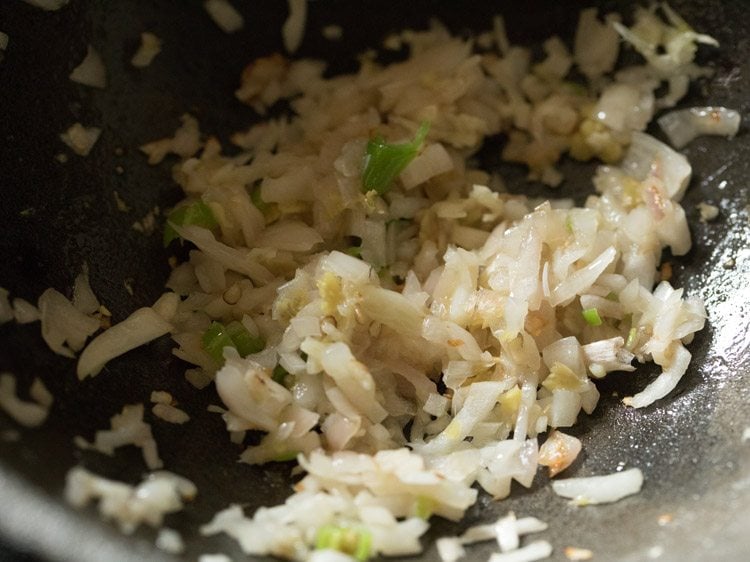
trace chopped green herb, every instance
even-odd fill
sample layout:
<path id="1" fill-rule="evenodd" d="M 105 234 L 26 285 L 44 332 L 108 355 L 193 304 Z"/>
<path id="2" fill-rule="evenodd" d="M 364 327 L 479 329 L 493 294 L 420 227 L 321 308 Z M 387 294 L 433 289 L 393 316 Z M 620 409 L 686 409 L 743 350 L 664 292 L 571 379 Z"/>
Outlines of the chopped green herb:
<path id="1" fill-rule="evenodd" d="M 262 199 L 261 195 L 261 191 L 260 184 L 257 184 L 251 189 L 250 194 L 251 201 L 256 208 L 264 214 L 269 208 L 269 204 Z"/>
<path id="2" fill-rule="evenodd" d="M 572 220 L 570 216 L 568 216 L 565 221 L 565 225 L 566 229 L 570 234 L 574 234 L 574 229 Z"/>
<path id="3" fill-rule="evenodd" d="M 434 502 L 431 498 L 424 496 L 418 496 L 415 502 L 414 511 L 416 516 L 422 519 L 427 520 L 432 516 L 434 508 Z"/>
<path id="4" fill-rule="evenodd" d="M 637 329 L 634 327 L 629 330 L 629 331 L 625 346 L 628 350 L 632 350 L 636 343 L 637 339 Z"/>
<path id="5" fill-rule="evenodd" d="M 596 308 L 590 308 L 582 311 L 583 318 L 589 325 L 594 326 L 598 326 L 602 324 L 602 320 Z"/>
<path id="6" fill-rule="evenodd" d="M 400 144 L 389 144 L 381 137 L 370 140 L 367 145 L 364 162 L 364 170 L 362 180 L 363 192 L 374 191 L 381 195 L 388 191 L 394 180 L 416 156 L 430 128 L 430 123 L 425 121 L 420 126 L 413 141 Z"/>
<path id="7" fill-rule="evenodd" d="M 273 459 L 274 462 L 286 462 L 294 460 L 297 458 L 298 452 L 294 451 L 287 451 L 289 452 L 282 453 Z"/>
<path id="8" fill-rule="evenodd" d="M 244 326 L 239 321 L 233 321 L 226 326 L 226 330 L 238 352 L 242 357 L 262 351 L 265 347 L 265 343 L 262 338 L 252 336 Z"/>
<path id="9" fill-rule="evenodd" d="M 226 347 L 235 347 L 230 337 L 226 332 L 224 325 L 218 322 L 213 322 L 204 334 L 202 340 L 203 346 L 206 351 L 213 359 L 219 363 L 223 363 L 223 349 Z"/>
<path id="10" fill-rule="evenodd" d="M 223 349 L 226 347 L 234 347 L 242 357 L 260 351 L 264 348 L 265 344 L 262 339 L 251 336 L 241 323 L 235 321 L 226 326 L 219 322 L 214 321 L 205 332 L 202 339 L 203 346 L 207 353 L 218 363 L 223 363 Z"/>
<path id="11" fill-rule="evenodd" d="M 174 210 L 168 215 L 166 224 L 163 235 L 163 242 L 165 247 L 179 236 L 171 224 L 179 226 L 187 226 L 191 225 L 211 229 L 217 227 L 218 223 L 210 207 L 201 201 L 197 201 L 190 204 L 178 208 Z"/>
<path id="12" fill-rule="evenodd" d="M 318 529 L 316 537 L 315 548 L 318 549 L 337 549 L 340 542 L 342 531 L 340 528 L 332 525 L 324 525 Z"/>
<path id="13" fill-rule="evenodd" d="M 371 554 L 372 536 L 368 530 L 360 528 L 339 527 L 331 524 L 319 527 L 316 537 L 315 548 L 320 550 L 325 549 L 331 549 L 346 553 L 354 557 L 358 561 L 363 562 L 370 558 Z"/>
<path id="14" fill-rule="evenodd" d="M 345 253 L 349 255 L 354 257 L 361 258 L 361 253 L 362 249 L 361 246 L 351 246 L 345 249 Z"/>
<path id="15" fill-rule="evenodd" d="M 359 561 L 363 562 L 369 559 L 371 555 L 372 536 L 370 532 L 365 530 L 359 530 L 359 536 L 356 547 L 353 553 L 354 558 Z"/>

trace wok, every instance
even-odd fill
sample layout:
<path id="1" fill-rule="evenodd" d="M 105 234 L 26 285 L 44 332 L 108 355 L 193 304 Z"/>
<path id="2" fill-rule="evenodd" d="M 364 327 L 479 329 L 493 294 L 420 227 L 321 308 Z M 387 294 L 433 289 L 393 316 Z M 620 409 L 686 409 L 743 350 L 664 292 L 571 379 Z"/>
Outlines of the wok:
<path id="1" fill-rule="evenodd" d="M 130 227 L 156 205 L 165 210 L 179 200 L 179 189 L 170 181 L 170 162 L 151 168 L 135 147 L 174 132 L 181 114 L 189 111 L 199 119 L 203 131 L 223 138 L 257 117 L 232 97 L 242 67 L 253 58 L 280 50 L 280 28 L 286 14 L 286 2 L 233 2 L 245 13 L 245 30 L 226 36 L 208 19 L 199 1 L 125 0 L 117 2 L 73 0 L 60 12 L 44 12 L 17 1 L 0 2 L 0 29 L 11 36 L 0 68 L 0 225 L 0 285 L 33 302 L 47 286 L 68 293 L 83 261 L 89 263 L 92 288 L 118 321 L 158 297 L 170 268 L 159 235 L 145 236 Z M 553 494 L 541 470 L 530 491 L 515 485 L 510 499 L 497 503 L 483 495 L 460 525 L 437 519 L 425 539 L 424 560 L 436 560 L 435 539 L 508 512 L 536 516 L 551 524 L 544 536 L 556 547 L 553 559 L 564 560 L 562 548 L 569 545 L 593 549 L 596 560 L 748 560 L 750 545 L 750 444 L 742 441 L 743 428 L 750 426 L 750 266 L 748 200 L 750 140 L 744 127 L 736 139 L 700 138 L 684 149 L 695 171 L 684 203 L 695 242 L 685 258 L 664 257 L 673 263 L 675 284 L 705 299 L 710 321 L 689 347 L 695 359 L 675 392 L 644 410 L 624 409 L 618 398 L 643 387 L 655 370 L 643 368 L 636 374 L 614 374 L 598 384 L 603 397 L 597 410 L 572 431 L 584 442 L 584 452 L 567 475 L 604 474 L 623 464 L 642 468 L 646 482 L 641 494 L 611 505 L 575 509 Z M 246 559 L 227 537 L 199 538 L 197 528 L 231 501 L 253 508 L 280 502 L 290 491 L 290 464 L 259 468 L 237 463 L 238 448 L 229 442 L 219 417 L 206 412 L 207 405 L 220 402 L 212 387 L 197 392 L 182 376 L 184 366 L 170 354 L 171 342 L 164 338 L 113 361 L 98 377 L 79 383 L 71 361 L 51 354 L 40 337 L 38 324 L 0 326 L 0 369 L 17 373 L 22 390 L 39 375 L 57 398 L 49 419 L 39 430 L 22 430 L 20 442 L 0 442 L 0 532 L 6 540 L 47 560 L 158 560 L 170 558 L 153 547 L 154 530 L 144 528 L 129 538 L 99 520 L 93 508 L 78 513 L 65 508 L 61 497 L 66 470 L 77 463 L 108 477 L 136 483 L 145 469 L 137 451 L 125 448 L 111 458 L 71 446 L 74 435 L 89 437 L 126 403 L 146 402 L 152 389 L 168 389 L 193 417 L 187 425 L 151 424 L 167 468 L 196 482 L 200 495 L 184 512 L 167 517 L 166 525 L 178 529 L 186 539 L 186 560 L 205 552 L 223 551 L 238 559 Z M 310 2 L 307 32 L 299 55 L 327 59 L 332 73 L 355 70 L 357 54 L 403 26 L 424 27 L 434 15 L 458 32 L 489 29 L 492 14 L 503 11 L 512 41 L 531 45 L 555 31 L 570 41 L 582 3 L 531 1 L 518 4 L 486 1 L 467 3 L 423 0 L 397 3 L 336 1 Z M 715 69 L 714 75 L 693 87 L 683 105 L 724 105 L 747 115 L 750 108 L 750 4 L 714 1 L 674 1 L 674 7 L 693 25 L 720 40 L 721 50 L 701 50 L 700 57 Z M 90 155 L 61 164 L 53 156 L 66 151 L 57 135 L 77 121 L 103 127 L 103 134 Z M 81 60 L 90 42 L 106 60 L 109 84 L 105 91 L 81 87 L 68 80 L 69 71 Z M 146 29 L 163 39 L 163 51 L 146 70 L 133 69 L 128 62 Z M 481 152 L 485 166 L 503 171 L 513 190 L 549 194 L 544 188 L 524 183 L 522 169 L 499 164 L 496 145 Z M 583 199 L 593 166 L 563 163 L 568 180 L 558 194 Z M 718 220 L 700 223 L 695 205 L 705 200 L 721 207 Z M 345 29 L 341 42 L 324 41 L 319 29 L 334 22 Z M 601 7 L 629 12 L 629 2 L 599 2 Z M 469 556 L 485 560 L 491 545 L 480 545 Z M 129 212 L 117 211 L 113 190 L 132 208 Z M 15 426 L 0 414 L 0 432 Z M 658 524 L 662 514 L 671 514 L 671 523 Z"/>

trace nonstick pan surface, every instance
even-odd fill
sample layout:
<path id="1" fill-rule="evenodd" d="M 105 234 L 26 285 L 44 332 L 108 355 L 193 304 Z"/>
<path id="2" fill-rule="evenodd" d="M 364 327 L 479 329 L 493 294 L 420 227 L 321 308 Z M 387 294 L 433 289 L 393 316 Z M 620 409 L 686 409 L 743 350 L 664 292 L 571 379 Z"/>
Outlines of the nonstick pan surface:
<path id="1" fill-rule="evenodd" d="M 280 27 L 286 15 L 286 2 L 234 0 L 246 17 L 245 30 L 226 36 L 208 19 L 199 1 L 137 0 L 72 2 L 59 12 L 44 12 L 15 0 L 0 2 L 0 29 L 11 37 L 0 71 L 0 286 L 32 302 L 49 286 L 68 294 L 83 262 L 89 263 L 92 287 L 117 321 L 159 297 L 169 269 L 159 235 L 146 236 L 130 228 L 156 205 L 166 210 L 181 196 L 170 178 L 171 161 L 151 168 L 137 149 L 140 144 L 172 133 L 184 111 L 197 116 L 204 132 L 224 139 L 258 117 L 232 97 L 241 69 L 253 58 L 281 50 Z M 750 139 L 744 126 L 736 139 L 700 138 L 684 149 L 695 173 L 684 204 L 695 242 L 689 255 L 672 261 L 676 285 L 705 299 L 710 322 L 689 347 L 694 362 L 674 393 L 643 410 L 624 409 L 618 398 L 643 387 L 655 371 L 645 368 L 634 374 L 613 374 L 598 385 L 603 397 L 596 411 L 572 431 L 584 441 L 584 452 L 568 475 L 608 474 L 621 466 L 640 466 L 647 481 L 641 493 L 615 504 L 580 509 L 553 495 L 541 470 L 530 491 L 515 485 L 510 499 L 495 503 L 483 495 L 460 525 L 437 519 L 425 539 L 424 560 L 435 560 L 434 539 L 513 510 L 519 515 L 533 515 L 551 524 L 544 536 L 555 546 L 554 560 L 564 560 L 564 546 L 591 548 L 597 560 L 750 560 L 750 445 L 741 438 L 750 421 L 750 226 L 749 215 Z M 0 441 L 0 535 L 48 560 L 158 560 L 169 556 L 154 550 L 152 529 L 125 538 L 97 517 L 94 508 L 75 513 L 62 504 L 65 471 L 77 463 L 114 479 L 137 482 L 145 469 L 137 451 L 121 450 L 112 458 L 78 450 L 71 444 L 75 434 L 90 438 L 124 403 L 147 402 L 151 389 L 169 389 L 194 419 L 188 425 L 151 424 L 167 468 L 196 482 L 200 494 L 185 512 L 168 517 L 165 525 L 180 530 L 187 542 L 186 559 L 221 550 L 238 560 L 246 559 L 229 538 L 199 538 L 197 528 L 230 502 L 245 504 L 248 510 L 281 502 L 290 492 L 290 463 L 263 469 L 235 462 L 239 450 L 227 440 L 221 419 L 205 410 L 220 401 L 212 387 L 198 392 L 182 376 L 184 366 L 171 355 L 167 337 L 111 362 L 97 378 L 78 383 L 73 362 L 50 353 L 40 337 L 38 324 L 0 326 L 0 370 L 15 372 L 24 388 L 39 375 L 57 398 L 48 422 L 38 430 L 22 430 L 19 442 Z M 354 2 L 310 1 L 307 33 L 299 55 L 327 59 L 331 72 L 354 71 L 358 52 L 377 45 L 390 32 L 407 27 L 425 27 L 436 16 L 456 32 L 489 29 L 493 13 L 504 13 L 512 41 L 531 46 L 555 32 L 570 41 L 582 3 L 531 0 L 526 2 Z M 699 30 L 717 37 L 722 48 L 701 50 L 700 59 L 715 68 L 714 75 L 693 87 L 683 106 L 712 104 L 731 107 L 747 117 L 750 104 L 750 3 L 674 1 L 672 5 Z M 502 171 L 514 191 L 585 199 L 593 167 L 564 162 L 567 183 L 556 193 L 524 182 L 522 169 L 500 164 L 495 146 L 481 152 L 486 167 Z M 84 89 L 68 80 L 69 71 L 81 60 L 89 42 L 102 53 L 110 82 L 105 90 Z M 63 165 L 54 156 L 67 151 L 57 136 L 75 121 L 104 128 L 100 139 L 87 159 L 71 155 Z M 152 31 L 164 41 L 163 51 L 146 70 L 128 65 L 142 31 Z M 704 200 L 720 207 L 717 221 L 700 223 L 695 205 Z M 326 24 L 340 24 L 345 31 L 340 42 L 324 41 L 319 30 Z M 630 14 L 630 2 L 601 2 L 597 5 Z M 473 548 L 471 559 L 487 559 L 489 545 Z M 117 210 L 113 190 L 131 207 L 128 213 Z M 18 428 L 0 414 L 0 432 Z M 668 513 L 672 522 L 658 523 Z"/>

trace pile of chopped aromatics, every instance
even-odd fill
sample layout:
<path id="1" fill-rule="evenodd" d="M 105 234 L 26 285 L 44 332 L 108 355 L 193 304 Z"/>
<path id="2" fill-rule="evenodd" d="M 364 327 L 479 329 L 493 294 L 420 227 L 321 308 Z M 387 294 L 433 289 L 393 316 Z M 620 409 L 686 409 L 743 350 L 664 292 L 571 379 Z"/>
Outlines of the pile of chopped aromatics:
<path id="1" fill-rule="evenodd" d="M 296 459 L 306 474 L 283 505 L 260 509 L 248 519 L 239 506 L 229 506 L 201 529 L 204 534 L 226 532 L 248 553 L 330 561 L 417 553 L 432 514 L 458 521 L 476 500 L 479 486 L 494 498 L 507 497 L 513 480 L 530 487 L 540 464 L 553 476 L 573 463 L 582 445 L 561 430 L 595 409 L 599 396 L 594 380 L 653 360 L 663 371 L 642 391 L 622 401 L 637 409 L 668 395 L 685 373 L 691 357 L 685 346 L 706 321 L 703 303 L 658 278 L 663 248 L 679 256 L 692 244 L 681 200 L 692 171 L 686 158 L 644 131 L 656 112 L 680 101 L 692 80 L 709 72 L 693 62 L 698 43 L 717 45 L 714 39 L 697 33 L 665 4 L 635 10 L 633 27 L 625 27 L 619 15 L 583 10 L 572 50 L 556 35 L 543 43 L 544 59 L 534 61 L 530 49 L 510 44 L 499 16 L 492 31 L 469 40 L 455 37 L 435 21 L 427 31 L 409 31 L 387 38 L 385 48 L 408 49 L 407 59 L 385 67 L 366 55 L 357 74 L 324 78 L 324 62 L 273 55 L 253 61 L 244 71 L 237 97 L 263 114 L 280 99 L 287 99 L 293 114 L 268 119 L 232 136 L 240 154 L 227 156 L 216 137 L 201 137 L 197 120 L 187 114 L 175 136 L 142 146 L 152 164 L 172 153 L 181 157 L 172 174 L 187 196 L 168 216 L 163 241 L 191 243 L 189 260 L 173 268 L 164 297 L 99 334 L 79 355 L 78 377 L 95 376 L 110 359 L 167 333 L 176 341 L 175 355 L 192 365 L 185 375 L 199 389 L 213 382 L 226 409 L 218 407 L 234 442 L 241 442 L 246 431 L 263 432 L 260 443 L 246 448 L 239 459 L 252 465 Z M 505 193 L 501 177 L 478 168 L 474 157 L 486 137 L 504 134 L 503 159 L 528 165 L 529 177 L 554 186 L 564 180 L 555 165 L 562 155 L 602 161 L 593 179 L 595 191 L 580 208 L 570 200 L 537 200 Z M 472 537 L 445 538 L 437 545 L 443 560 L 457 560 L 467 543 L 494 537 L 514 561 L 548 557 L 552 546 L 540 540 L 519 550 L 519 535 L 545 528 L 540 522 L 510 516 Z M 613 501 L 641 490 L 642 472 L 634 468 L 612 475 L 555 482 L 554 491 L 580 505 Z M 89 447 L 110 451 L 126 442 L 140 445 L 151 468 L 162 466 L 141 406 L 127 406 Z M 40 303 L 43 331 L 55 350 L 71 355 L 98 326 L 92 305 L 78 332 L 49 311 L 75 310 L 51 292 Z M 683 144 L 699 133 L 733 134 L 739 117 L 722 108 L 708 108 L 667 119 Z M 113 487 L 79 471 L 70 478 L 78 504 Z M 151 518 L 119 491 L 127 513 L 122 525 L 161 520 L 161 513 L 181 504 L 177 499 Z M 191 420 L 163 391 L 153 396 L 162 418 L 181 424 Z M 622 43 L 641 54 L 644 62 L 615 70 Z M 569 81 L 574 69 L 585 81 Z"/>

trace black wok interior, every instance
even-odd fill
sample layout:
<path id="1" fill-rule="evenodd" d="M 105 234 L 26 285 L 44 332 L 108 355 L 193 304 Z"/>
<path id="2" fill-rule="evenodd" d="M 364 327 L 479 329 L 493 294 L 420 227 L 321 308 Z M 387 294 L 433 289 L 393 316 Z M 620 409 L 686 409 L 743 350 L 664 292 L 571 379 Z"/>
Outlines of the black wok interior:
<path id="1" fill-rule="evenodd" d="M 0 2 L 0 29 L 11 37 L 0 68 L 0 286 L 32 302 L 49 286 L 68 294 L 83 262 L 89 263 L 92 288 L 118 321 L 160 296 L 169 268 L 159 233 L 147 236 L 130 228 L 156 205 L 166 210 L 181 198 L 170 178 L 172 159 L 152 168 L 136 148 L 144 142 L 172 134 L 184 112 L 197 116 L 203 132 L 224 139 L 258 117 L 233 97 L 241 69 L 252 59 L 281 49 L 280 27 L 286 15 L 286 2 L 234 0 L 247 20 L 244 31 L 227 36 L 209 20 L 199 1 L 123 0 L 117 2 L 75 0 L 58 12 L 43 12 L 17 0 Z M 554 560 L 564 560 L 563 546 L 593 549 L 596 560 L 645 560 L 663 550 L 658 560 L 747 560 L 750 549 L 750 443 L 742 443 L 742 430 L 750 424 L 750 248 L 749 190 L 750 138 L 744 125 L 736 139 L 700 138 L 683 150 L 693 165 L 694 177 L 684 202 L 695 244 L 685 258 L 664 257 L 673 263 L 676 284 L 706 300 L 710 322 L 689 347 L 695 360 L 675 392 L 646 410 L 626 410 L 617 398 L 643 387 L 655 371 L 647 367 L 634 374 L 613 375 L 598 385 L 603 396 L 598 409 L 571 431 L 584 441 L 584 452 L 566 475 L 608 474 L 621 466 L 640 466 L 647 480 L 642 493 L 615 504 L 580 509 L 553 495 L 541 470 L 530 490 L 515 485 L 510 499 L 497 503 L 483 495 L 459 525 L 436 519 L 424 541 L 424 560 L 436 560 L 435 539 L 513 510 L 519 515 L 533 515 L 551 524 L 543 536 L 555 546 Z M 38 375 L 57 398 L 48 422 L 38 430 L 22 430 L 0 413 L 0 432 L 18 428 L 23 439 L 0 444 L 0 536 L 49 560 L 156 560 L 167 556 L 152 549 L 154 530 L 144 528 L 128 539 L 98 518 L 94 508 L 75 513 L 61 506 L 65 472 L 76 463 L 114 479 L 136 482 L 146 470 L 137 450 L 122 449 L 112 458 L 73 447 L 75 434 L 90 439 L 124 403 L 147 402 L 151 389 L 168 389 L 193 419 L 187 425 L 151 424 L 167 469 L 194 480 L 200 495 L 184 512 L 167 517 L 166 525 L 182 532 L 187 544 L 186 559 L 221 550 L 237 560 L 247 559 L 227 537 L 198 538 L 198 527 L 231 502 L 253 508 L 278 503 L 289 493 L 291 463 L 261 468 L 235 462 L 241 449 L 230 443 L 219 416 L 206 412 L 207 405 L 221 403 L 212 387 L 197 392 L 183 377 L 184 365 L 171 355 L 171 343 L 166 337 L 111 362 L 98 377 L 79 383 L 72 361 L 52 354 L 41 339 L 38 325 L 0 325 L 0 370 L 18 374 L 22 391 Z M 310 1 L 306 35 L 299 55 L 329 60 L 330 73 L 355 70 L 357 54 L 378 44 L 388 33 L 406 27 L 423 27 L 435 16 L 458 33 L 489 29 L 493 13 L 504 13 L 511 41 L 531 45 L 555 32 L 570 42 L 580 8 L 591 3 L 541 1 L 464 3 L 432 0 L 397 2 Z M 750 100 L 750 3 L 682 0 L 671 3 L 694 27 L 719 39 L 721 49 L 701 49 L 700 58 L 714 68 L 714 76 L 696 84 L 681 105 L 722 105 L 748 115 Z M 588 190 L 592 167 L 564 163 L 567 180 L 558 193 L 524 183 L 522 169 L 502 165 L 512 190 L 582 198 Z M 101 52 L 109 72 L 105 91 L 82 87 L 67 79 L 89 42 Z M 71 154 L 58 136 L 75 121 L 104 128 L 100 139 L 86 159 Z M 151 31 L 163 40 L 163 50 L 149 67 L 137 70 L 128 64 L 142 31 Z M 702 200 L 721 207 L 715 222 L 700 223 L 695 205 Z M 323 39 L 319 30 L 326 24 L 340 24 L 345 31 L 340 43 Z M 629 14 L 629 2 L 597 2 L 599 6 Z M 487 166 L 499 167 L 496 148 L 482 151 Z M 492 545 L 475 546 L 471 558 L 487 559 Z M 117 211 L 113 190 L 132 208 L 129 212 Z M 660 514 L 673 514 L 672 524 L 658 525 Z M 66 164 L 54 159 L 58 153 L 70 154 Z"/>

